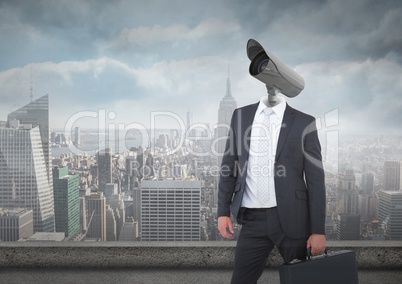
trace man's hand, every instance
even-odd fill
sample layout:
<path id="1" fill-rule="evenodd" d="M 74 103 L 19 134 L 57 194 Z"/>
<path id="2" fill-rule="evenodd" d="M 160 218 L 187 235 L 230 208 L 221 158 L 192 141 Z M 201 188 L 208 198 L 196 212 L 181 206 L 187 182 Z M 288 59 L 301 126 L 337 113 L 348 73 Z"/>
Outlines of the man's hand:
<path id="1" fill-rule="evenodd" d="M 234 232 L 232 222 L 229 216 L 221 216 L 219 217 L 218 218 L 218 229 L 221 234 L 224 238 L 231 239 L 235 238 L 234 237 Z"/>
<path id="2" fill-rule="evenodd" d="M 324 252 L 326 247 L 326 240 L 325 235 L 317 234 L 312 234 L 307 241 L 307 248 L 311 247 L 311 254 L 314 255 L 320 254 Z"/>

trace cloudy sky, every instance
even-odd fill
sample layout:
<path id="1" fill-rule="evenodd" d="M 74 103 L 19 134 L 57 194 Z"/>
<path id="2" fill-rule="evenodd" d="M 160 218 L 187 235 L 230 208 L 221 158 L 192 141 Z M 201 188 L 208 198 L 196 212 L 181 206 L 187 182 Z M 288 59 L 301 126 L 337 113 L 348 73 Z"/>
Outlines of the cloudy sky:
<path id="1" fill-rule="evenodd" d="M 170 112 L 184 121 L 188 111 L 192 112 L 194 122 L 216 124 L 220 99 L 224 97 L 229 68 L 233 94 L 239 106 L 256 102 L 266 94 L 265 86 L 248 74 L 249 61 L 246 55 L 247 39 L 254 38 L 303 76 L 306 83 L 305 90 L 296 98 L 286 100 L 290 105 L 324 120 L 326 114 L 337 111 L 339 119 L 326 124 L 335 124 L 340 133 L 381 134 L 401 134 L 402 106 L 402 1 L 396 0 L 279 1 L 257 0 L 172 1 L 98 0 L 81 1 L 65 0 L 0 0 L 0 120 L 6 120 L 7 114 L 29 102 L 32 85 L 34 99 L 49 93 L 51 128 L 63 128 L 73 120 L 76 126 L 93 127 L 98 125 L 97 118 L 82 116 L 106 113 L 106 123 L 127 125 L 135 123 L 150 127 L 152 112 Z M 173 118 L 160 116 L 155 121 L 156 127 L 179 126 Z"/>

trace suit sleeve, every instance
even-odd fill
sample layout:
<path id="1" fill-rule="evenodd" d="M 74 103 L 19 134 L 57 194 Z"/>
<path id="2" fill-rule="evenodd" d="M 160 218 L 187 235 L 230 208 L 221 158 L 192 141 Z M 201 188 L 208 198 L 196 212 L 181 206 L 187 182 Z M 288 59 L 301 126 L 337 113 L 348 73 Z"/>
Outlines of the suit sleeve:
<path id="1" fill-rule="evenodd" d="M 325 179 L 321 153 L 321 148 L 317 133 L 315 119 L 313 119 L 307 127 L 304 133 L 304 172 L 309 196 L 310 224 L 310 234 L 325 234 L 326 199 L 325 186 Z"/>
<path id="2" fill-rule="evenodd" d="M 218 186 L 218 217 L 223 216 L 230 216 L 230 208 L 235 187 L 237 178 L 236 176 L 238 156 L 237 154 L 236 137 L 235 129 L 237 114 L 237 110 L 235 110 L 232 116 L 230 128 L 228 137 L 226 142 L 225 151 L 223 155 L 222 162 L 220 169 L 219 183 Z"/>

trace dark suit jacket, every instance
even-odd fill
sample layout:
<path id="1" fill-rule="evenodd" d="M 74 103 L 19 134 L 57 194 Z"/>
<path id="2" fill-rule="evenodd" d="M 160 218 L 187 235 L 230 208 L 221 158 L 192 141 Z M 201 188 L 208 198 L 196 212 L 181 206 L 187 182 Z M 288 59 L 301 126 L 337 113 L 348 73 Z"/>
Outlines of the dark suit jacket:
<path id="1" fill-rule="evenodd" d="M 324 177 L 321 154 L 321 148 L 318 138 L 314 118 L 287 105 L 284 114 L 283 121 L 279 136 L 274 167 L 274 178 L 278 212 L 280 221 L 285 234 L 290 238 L 304 238 L 312 234 L 325 234 L 325 209 L 326 201 Z M 218 201 L 218 216 L 230 216 L 230 212 L 241 224 L 239 211 L 245 188 L 250 142 L 251 129 L 258 103 L 237 109 L 233 113 L 229 135 L 222 161 L 219 184 Z"/>

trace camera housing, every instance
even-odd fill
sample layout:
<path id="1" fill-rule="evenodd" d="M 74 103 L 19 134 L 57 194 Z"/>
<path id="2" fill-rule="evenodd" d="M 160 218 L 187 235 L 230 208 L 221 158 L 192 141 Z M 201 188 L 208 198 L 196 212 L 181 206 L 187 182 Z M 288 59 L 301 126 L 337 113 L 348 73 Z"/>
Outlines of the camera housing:
<path id="1" fill-rule="evenodd" d="M 296 97 L 304 88 L 305 83 L 302 77 L 273 54 L 262 47 L 263 46 L 254 39 L 250 39 L 247 44 L 247 55 L 251 62 L 249 69 L 250 75 L 265 83 L 269 94 L 274 96 L 278 93 L 281 93 L 288 97 Z"/>

